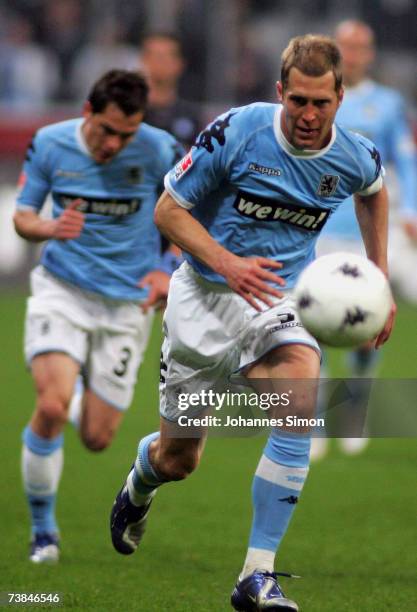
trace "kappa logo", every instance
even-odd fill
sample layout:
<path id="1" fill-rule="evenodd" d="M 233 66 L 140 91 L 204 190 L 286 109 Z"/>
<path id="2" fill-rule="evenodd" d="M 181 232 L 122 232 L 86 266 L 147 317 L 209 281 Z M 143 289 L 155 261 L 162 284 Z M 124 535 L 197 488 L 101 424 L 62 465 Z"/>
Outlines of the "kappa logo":
<path id="1" fill-rule="evenodd" d="M 287 502 L 289 504 L 293 505 L 298 503 L 298 497 L 291 495 L 291 496 L 280 498 L 279 501 Z"/>
<path id="2" fill-rule="evenodd" d="M 226 140 L 225 135 L 225 131 L 230 124 L 230 119 L 237 113 L 230 113 L 223 119 L 218 119 L 203 131 L 196 140 L 195 145 L 198 148 L 204 147 L 209 153 L 213 153 L 214 151 L 213 139 L 217 141 L 220 146 L 224 146 Z"/>
<path id="3" fill-rule="evenodd" d="M 83 176 L 83 173 L 81 172 L 76 171 L 66 170 L 59 168 L 56 172 L 56 176 L 58 176 L 71 179 L 77 179 Z"/>
<path id="4" fill-rule="evenodd" d="M 175 166 L 174 172 L 175 174 L 175 179 L 178 180 L 191 168 L 193 164 L 192 153 L 191 151 L 185 155 Z"/>
<path id="5" fill-rule="evenodd" d="M 82 200 L 77 208 L 81 212 L 101 215 L 122 217 L 136 212 L 140 209 L 142 202 L 139 198 L 120 199 L 94 198 L 84 197 L 77 194 L 73 194 L 53 192 L 52 195 L 54 199 L 59 201 L 64 209 L 76 199 Z"/>
<path id="6" fill-rule="evenodd" d="M 243 191 L 239 191 L 233 205 L 240 215 L 259 221 L 278 221 L 304 230 L 316 232 L 320 231 L 329 217 L 330 211 L 319 207 L 303 207 L 299 205 L 269 199 Z"/>
<path id="7" fill-rule="evenodd" d="M 51 326 L 50 322 L 48 319 L 44 319 L 41 323 L 41 326 L 40 331 L 41 335 L 45 335 L 49 334 Z"/>
<path id="8" fill-rule="evenodd" d="M 376 180 L 381 173 L 382 167 L 382 162 L 381 157 L 378 150 L 377 150 L 375 146 L 371 149 L 370 149 L 365 145 L 361 142 L 361 143 L 367 149 L 375 163 L 375 172 L 374 179 Z"/>
<path id="9" fill-rule="evenodd" d="M 295 320 L 295 315 L 290 312 L 288 313 L 279 313 L 277 316 L 280 322 L 278 325 L 274 325 L 268 328 L 268 334 L 271 334 L 283 329 L 291 328 L 296 327 L 302 327 L 302 324 L 296 321 Z"/>
<path id="10" fill-rule="evenodd" d="M 329 197 L 334 194 L 339 183 L 340 177 L 337 175 L 324 174 L 321 177 L 319 185 L 317 191 L 317 195 L 324 197 Z"/>
<path id="11" fill-rule="evenodd" d="M 268 329 L 268 334 L 272 334 L 276 332 L 281 330 L 286 329 L 297 327 L 303 327 L 303 326 L 300 322 L 294 321 L 293 322 L 283 323 L 280 324 L 272 327 Z"/>
<path id="12" fill-rule="evenodd" d="M 269 176 L 280 176 L 281 174 L 281 170 L 279 169 L 269 167 L 260 165 L 255 162 L 251 162 L 249 165 L 249 170 L 252 170 L 261 174 Z"/>

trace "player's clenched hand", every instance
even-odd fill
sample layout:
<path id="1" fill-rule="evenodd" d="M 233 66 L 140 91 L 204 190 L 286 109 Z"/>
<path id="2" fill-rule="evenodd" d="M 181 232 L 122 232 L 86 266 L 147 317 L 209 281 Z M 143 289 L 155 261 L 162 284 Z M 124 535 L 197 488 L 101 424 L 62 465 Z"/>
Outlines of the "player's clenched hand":
<path id="1" fill-rule="evenodd" d="M 377 349 L 385 343 L 389 338 L 393 328 L 397 309 L 395 302 L 393 302 L 388 318 L 382 330 L 375 340 L 375 348 Z"/>
<path id="2" fill-rule="evenodd" d="M 224 277 L 231 288 L 240 295 L 257 310 L 262 310 L 258 300 L 269 306 L 274 305 L 271 296 L 279 298 L 283 298 L 283 293 L 272 285 L 285 285 L 285 281 L 279 276 L 268 269 L 278 269 L 282 268 L 282 264 L 263 257 L 251 257 L 245 258 L 234 255 L 232 255 L 224 261 L 220 272 Z"/>
<path id="3" fill-rule="evenodd" d="M 54 220 L 54 226 L 52 236 L 52 238 L 59 240 L 65 240 L 77 238 L 81 234 L 85 220 L 85 215 L 76 209 L 81 204 L 81 199 L 77 198 L 68 206 L 58 218 Z"/>
<path id="4" fill-rule="evenodd" d="M 145 302 L 141 306 L 142 310 L 146 313 L 149 307 L 154 306 L 161 308 L 165 306 L 168 293 L 170 277 L 168 274 L 160 270 L 155 270 L 150 272 L 143 278 L 139 284 L 139 287 L 149 287 L 149 292 L 148 297 Z"/>

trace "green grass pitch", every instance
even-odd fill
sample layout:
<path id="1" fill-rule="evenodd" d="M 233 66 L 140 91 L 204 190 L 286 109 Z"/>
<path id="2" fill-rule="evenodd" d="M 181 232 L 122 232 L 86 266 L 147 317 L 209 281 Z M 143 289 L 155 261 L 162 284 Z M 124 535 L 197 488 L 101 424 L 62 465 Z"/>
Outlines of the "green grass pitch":
<path id="1" fill-rule="evenodd" d="M 157 386 L 160 336 L 158 320 L 140 377 L 134 402 L 112 447 L 102 454 L 91 454 L 82 448 L 72 428 L 67 429 L 65 441 L 65 464 L 57 508 L 62 537 L 62 559 L 58 566 L 32 566 L 27 562 L 28 517 L 20 482 L 20 434 L 33 409 L 32 381 L 24 368 L 21 347 L 24 299 L 18 296 L 4 296 L 0 302 L 1 348 L 2 353 L 0 450 L 1 470 L 1 523 L 0 592 L 61 592 L 64 610 L 195 612 L 220 612 L 229 610 L 229 595 L 244 558 L 251 516 L 250 489 L 252 476 L 265 441 L 264 437 L 210 439 L 200 468 L 188 481 L 165 486 L 157 495 L 141 550 L 127 558 L 113 552 L 108 533 L 108 518 L 113 499 L 133 459 L 138 438 L 157 427 Z M 415 439 L 374 440 L 363 455 L 349 459 L 341 455 L 333 444 L 329 458 L 313 466 L 300 503 L 280 552 L 277 569 L 301 574 L 302 580 L 283 580 L 283 589 L 307 612 L 379 612 L 395 610 L 417 610 L 416 567 L 417 447 Z M 417 377 L 417 309 L 403 305 L 400 309 L 395 333 L 383 353 L 382 375 L 386 377 Z M 335 372 L 342 376 L 343 363 L 336 353 L 331 360 Z"/>

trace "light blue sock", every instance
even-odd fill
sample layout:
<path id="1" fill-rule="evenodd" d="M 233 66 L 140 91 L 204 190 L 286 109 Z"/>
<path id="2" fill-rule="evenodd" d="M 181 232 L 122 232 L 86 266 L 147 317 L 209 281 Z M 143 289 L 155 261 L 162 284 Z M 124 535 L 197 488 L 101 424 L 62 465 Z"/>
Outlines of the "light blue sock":
<path id="1" fill-rule="evenodd" d="M 252 489 L 252 496 L 254 512 L 247 556 L 241 578 L 245 577 L 257 569 L 262 569 L 266 571 L 273 571 L 276 552 L 287 529 L 308 473 L 310 442 L 310 437 L 300 435 L 279 433 L 274 432 L 270 436 L 256 471 Z"/>
<path id="2" fill-rule="evenodd" d="M 356 350 L 349 352 L 347 358 L 349 368 L 351 372 L 355 377 L 372 378 L 376 375 L 378 364 L 380 360 L 380 352 L 375 349 L 368 350 L 360 349 L 356 349 Z"/>
<path id="3" fill-rule="evenodd" d="M 138 454 L 133 469 L 129 475 L 127 482 L 130 500 L 137 505 L 143 504 L 155 494 L 158 487 L 166 481 L 155 471 L 149 460 L 149 447 L 152 441 L 156 440 L 161 433 L 155 432 L 148 435 L 141 440 L 138 447 Z"/>
<path id="4" fill-rule="evenodd" d="M 55 517 L 55 510 L 56 496 L 63 465 L 63 434 L 51 439 L 46 439 L 38 436 L 28 425 L 23 432 L 22 467 L 22 472 L 24 487 L 30 510 L 32 526 L 32 534 L 46 533 L 58 533 L 58 528 Z"/>

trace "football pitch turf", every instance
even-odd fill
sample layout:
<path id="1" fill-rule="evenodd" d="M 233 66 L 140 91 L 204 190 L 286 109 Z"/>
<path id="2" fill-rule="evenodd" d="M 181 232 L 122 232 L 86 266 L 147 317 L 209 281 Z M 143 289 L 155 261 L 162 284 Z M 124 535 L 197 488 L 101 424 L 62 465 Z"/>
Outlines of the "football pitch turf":
<path id="1" fill-rule="evenodd" d="M 210 439 L 200 468 L 188 481 L 164 486 L 156 497 L 140 552 L 124 558 L 112 550 L 107 523 L 113 499 L 134 457 L 137 439 L 157 428 L 157 386 L 159 362 L 160 319 L 156 323 L 152 340 L 140 376 L 134 402 L 112 447 L 100 455 L 83 450 L 72 428 L 67 429 L 65 439 L 65 466 L 56 510 L 62 535 L 62 558 L 57 566 L 33 566 L 27 561 L 28 517 L 20 482 L 20 436 L 34 406 L 31 378 L 24 369 L 21 346 L 24 309 L 24 298 L 6 295 L 0 302 L 0 318 L 2 344 L 0 456 L 1 464 L 1 523 L 0 592 L 60 593 L 64 610 L 195 612 L 220 612 L 230 610 L 229 596 L 245 555 L 251 516 L 250 485 L 266 437 Z M 281 579 L 285 593 L 299 603 L 302 612 L 372 612 L 417 610 L 416 562 L 417 452 L 416 439 L 375 439 L 364 454 L 350 459 L 340 454 L 334 443 L 329 457 L 313 467 L 279 555 L 277 569 L 301 575 L 301 580 Z M 383 353 L 381 375 L 388 378 L 417 377 L 417 310 L 402 304 L 393 336 Z M 340 353 L 331 355 L 335 375 L 343 376 Z"/>

